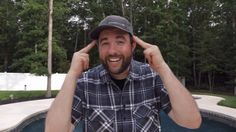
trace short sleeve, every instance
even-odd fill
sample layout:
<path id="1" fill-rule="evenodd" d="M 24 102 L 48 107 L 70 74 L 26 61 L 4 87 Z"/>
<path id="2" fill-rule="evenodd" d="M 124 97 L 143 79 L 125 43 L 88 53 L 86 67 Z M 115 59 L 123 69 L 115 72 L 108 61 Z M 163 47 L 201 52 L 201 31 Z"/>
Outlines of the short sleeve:
<path id="1" fill-rule="evenodd" d="M 163 87 L 161 90 L 161 98 L 160 96 L 161 102 L 161 108 L 167 115 L 171 110 L 171 105 L 170 101 L 169 96 L 165 88 Z"/>
<path id="2" fill-rule="evenodd" d="M 162 110 L 167 114 L 171 111 L 171 104 L 167 90 L 166 90 L 162 81 L 159 75 L 158 76 L 157 74 L 156 79 L 157 95 L 160 100 L 158 101 L 160 101 L 159 104 L 159 109 Z"/>
<path id="3" fill-rule="evenodd" d="M 76 89 L 73 97 L 72 109 L 71 118 L 71 123 L 75 125 L 73 126 L 77 126 L 80 123 L 84 116 L 84 114 L 83 103 L 85 102 L 84 99 L 84 93 L 83 91 L 84 87 L 83 83 L 84 84 L 81 80 L 83 79 L 80 78 L 77 83 Z"/>

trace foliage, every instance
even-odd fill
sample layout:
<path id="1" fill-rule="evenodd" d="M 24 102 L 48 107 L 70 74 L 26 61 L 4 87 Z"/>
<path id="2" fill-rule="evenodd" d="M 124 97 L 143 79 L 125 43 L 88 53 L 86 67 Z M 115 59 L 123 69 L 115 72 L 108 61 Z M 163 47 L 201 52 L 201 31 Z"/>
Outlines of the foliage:
<path id="1" fill-rule="evenodd" d="M 153 0 L 147 1 L 129 0 L 58 0 L 54 1 L 53 24 L 53 72 L 67 72 L 73 53 L 84 47 L 84 46 L 92 40 L 88 37 L 89 32 L 106 16 L 113 14 L 123 16 L 130 20 L 133 25 L 135 34 L 147 42 L 158 45 L 166 61 L 177 76 L 186 78 L 187 85 L 198 89 L 207 86 L 210 91 L 214 91 L 217 87 L 224 86 L 231 87 L 231 92 L 235 85 L 236 71 L 236 11 L 236 1 L 234 0 L 174 0 L 170 1 L 164 0 Z M 1 72 L 28 72 L 38 74 L 47 74 L 47 44 L 48 0 L 0 0 L 0 15 L 0 56 L 0 68 Z M 90 52 L 91 60 L 91 66 L 99 65 L 98 50 L 94 49 Z M 138 46 L 134 58 L 144 62 L 143 50 Z"/>
<path id="2" fill-rule="evenodd" d="M 18 24 L 19 26 L 19 31 L 16 35 L 20 38 L 15 48 L 16 52 L 13 54 L 14 58 L 13 57 L 13 62 L 10 66 L 10 71 L 19 72 L 28 72 L 37 74 L 41 75 L 43 74 L 47 74 L 47 9 L 48 11 L 47 1 L 42 1 L 28 0 L 24 2 L 20 1 L 18 4 L 19 8 L 22 8 L 18 14 L 19 20 Z M 54 36 L 53 43 L 53 68 L 54 72 L 64 72 L 67 67 L 66 65 L 67 63 L 65 49 L 63 48 L 60 40 L 63 35 L 59 30 L 54 30 L 57 31 Z M 62 18 L 57 14 L 55 14 L 55 20 L 60 22 Z M 61 14 L 59 15 L 63 15 L 64 10 L 55 8 Z M 56 25 L 56 29 L 61 28 L 63 24 L 58 25 L 60 26 Z"/>
<path id="3" fill-rule="evenodd" d="M 16 14 L 18 10 L 17 9 L 15 6 L 14 2 L 9 0 L 1 0 L 0 3 L 0 26 L 0 57 L 0 71 L 5 71 L 9 70 L 8 67 L 11 63 L 13 54 L 15 49 L 14 48 L 18 39 L 18 38 L 15 33 L 17 32 L 17 18 L 15 14 Z"/>

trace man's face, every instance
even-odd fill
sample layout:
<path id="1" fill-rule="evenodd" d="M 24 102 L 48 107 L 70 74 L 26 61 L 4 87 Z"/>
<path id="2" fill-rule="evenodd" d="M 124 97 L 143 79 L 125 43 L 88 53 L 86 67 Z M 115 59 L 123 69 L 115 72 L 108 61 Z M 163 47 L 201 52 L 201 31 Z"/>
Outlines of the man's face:
<path id="1" fill-rule="evenodd" d="M 98 41 L 99 45 L 99 54 L 101 62 L 111 75 L 115 75 L 116 76 L 120 74 L 124 74 L 126 71 L 128 74 L 128 68 L 130 64 L 132 57 L 132 53 L 135 47 L 135 43 L 131 44 L 131 41 L 130 36 L 128 33 L 116 28 L 108 28 L 110 29 L 105 29 L 100 33 Z"/>

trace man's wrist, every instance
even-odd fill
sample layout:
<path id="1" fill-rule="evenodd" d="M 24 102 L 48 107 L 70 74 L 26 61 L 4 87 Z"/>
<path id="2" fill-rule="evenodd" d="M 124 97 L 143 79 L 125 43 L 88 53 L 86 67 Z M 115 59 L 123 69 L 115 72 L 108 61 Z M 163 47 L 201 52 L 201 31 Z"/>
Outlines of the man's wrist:
<path id="1" fill-rule="evenodd" d="M 76 79 L 80 77 L 79 76 L 83 73 L 79 71 L 80 72 L 76 71 L 69 70 L 67 74 L 69 76 Z"/>
<path id="2" fill-rule="evenodd" d="M 157 72 L 160 72 L 166 69 L 168 69 L 168 66 L 164 60 L 163 62 L 156 66 L 155 69 Z"/>

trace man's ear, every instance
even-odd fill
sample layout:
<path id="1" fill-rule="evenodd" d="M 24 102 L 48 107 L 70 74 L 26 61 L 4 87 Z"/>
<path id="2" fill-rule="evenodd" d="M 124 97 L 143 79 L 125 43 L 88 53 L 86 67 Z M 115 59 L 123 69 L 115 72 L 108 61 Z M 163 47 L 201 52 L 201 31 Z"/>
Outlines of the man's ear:
<path id="1" fill-rule="evenodd" d="M 132 47 L 132 51 L 133 53 L 136 47 L 136 42 L 132 36 L 131 40 L 132 39 L 131 43 Z"/>

